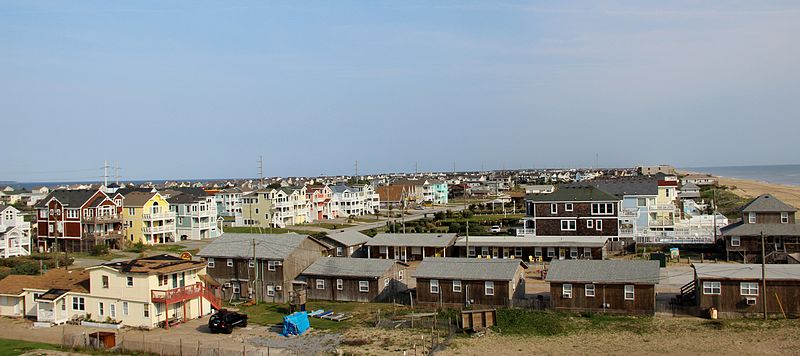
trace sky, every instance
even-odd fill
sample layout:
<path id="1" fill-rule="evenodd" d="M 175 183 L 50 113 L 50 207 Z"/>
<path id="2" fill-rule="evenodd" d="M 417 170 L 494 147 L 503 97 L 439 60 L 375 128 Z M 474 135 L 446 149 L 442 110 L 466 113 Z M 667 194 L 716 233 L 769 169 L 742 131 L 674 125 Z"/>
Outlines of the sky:
<path id="1" fill-rule="evenodd" d="M 617 167 L 664 163 L 687 167 L 795 163 L 800 99 L 800 2 L 740 1 L 343 1 L 4 1 L 0 1 L 0 118 L 4 151 L 0 180 L 33 181 L 71 181 L 100 177 L 104 160 L 121 167 L 122 180 L 173 178 L 237 178 L 258 176 L 258 158 L 263 155 L 265 176 L 300 176 L 352 174 L 357 160 L 360 173 L 466 170 L 559 167 Z"/>

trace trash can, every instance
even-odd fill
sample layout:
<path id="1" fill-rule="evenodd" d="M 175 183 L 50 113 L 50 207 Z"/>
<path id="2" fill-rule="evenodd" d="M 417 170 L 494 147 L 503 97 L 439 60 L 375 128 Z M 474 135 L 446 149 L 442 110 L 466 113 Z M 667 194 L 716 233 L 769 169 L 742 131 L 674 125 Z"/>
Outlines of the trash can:
<path id="1" fill-rule="evenodd" d="M 655 260 L 659 261 L 660 267 L 662 268 L 666 267 L 666 257 L 664 253 L 658 252 L 660 253 L 651 253 L 650 256 L 650 260 Z"/>

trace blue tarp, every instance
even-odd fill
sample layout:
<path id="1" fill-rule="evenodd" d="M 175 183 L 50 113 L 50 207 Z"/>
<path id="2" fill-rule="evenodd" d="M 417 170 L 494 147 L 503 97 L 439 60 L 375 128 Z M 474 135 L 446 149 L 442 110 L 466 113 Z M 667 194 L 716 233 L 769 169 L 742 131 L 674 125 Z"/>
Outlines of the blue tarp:
<path id="1" fill-rule="evenodd" d="M 310 328 L 310 325 L 307 312 L 303 311 L 304 312 L 296 312 L 283 318 L 283 329 L 282 336 L 297 335 L 301 335 Z"/>

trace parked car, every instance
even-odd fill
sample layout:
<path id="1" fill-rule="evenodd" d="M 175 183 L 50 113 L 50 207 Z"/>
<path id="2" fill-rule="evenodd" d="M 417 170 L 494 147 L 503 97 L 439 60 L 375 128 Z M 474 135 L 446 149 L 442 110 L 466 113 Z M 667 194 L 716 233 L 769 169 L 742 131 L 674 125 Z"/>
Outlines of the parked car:
<path id="1" fill-rule="evenodd" d="M 221 309 L 209 318 L 208 327 L 212 333 L 218 333 L 220 332 L 230 334 L 234 327 L 247 327 L 248 315 L 232 311 Z"/>
<path id="2" fill-rule="evenodd" d="M 497 233 L 501 231 L 501 227 L 499 225 L 495 225 L 490 228 L 490 232 L 495 233 Z"/>

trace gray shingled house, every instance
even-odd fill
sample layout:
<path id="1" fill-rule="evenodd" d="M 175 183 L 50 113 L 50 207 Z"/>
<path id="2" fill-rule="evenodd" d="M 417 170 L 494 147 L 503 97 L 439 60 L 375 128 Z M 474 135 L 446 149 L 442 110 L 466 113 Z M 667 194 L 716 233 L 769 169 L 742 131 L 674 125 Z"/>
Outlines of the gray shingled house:
<path id="1" fill-rule="evenodd" d="M 359 232 L 355 231 L 348 231 L 342 230 L 342 231 L 329 234 L 320 238 L 321 241 L 333 246 L 333 250 L 331 251 L 331 255 L 337 257 L 366 257 L 366 251 L 364 246 L 370 239 L 370 237 Z"/>
<path id="2" fill-rule="evenodd" d="M 558 260 L 552 262 L 547 272 L 546 281 L 550 283 L 551 299 L 551 307 L 558 310 L 591 311 L 598 311 L 627 314 L 655 314 L 655 286 L 659 281 L 659 261 L 591 260 Z"/>
<path id="3" fill-rule="evenodd" d="M 424 258 L 413 275 L 416 280 L 417 300 L 414 302 L 421 306 L 438 307 L 459 307 L 472 306 L 495 307 L 511 307 L 517 305 L 525 297 L 525 285 L 524 270 L 528 268 L 523 261 L 516 259 L 434 258 Z"/>
<path id="4" fill-rule="evenodd" d="M 448 251 L 454 244 L 457 237 L 456 233 L 379 233 L 366 243 L 367 253 L 367 258 L 377 258 L 394 259 L 404 261 L 417 260 L 421 260 L 426 257 L 447 257 L 448 253 L 452 255 L 452 251 Z"/>
<path id="5" fill-rule="evenodd" d="M 762 243 L 761 234 L 764 233 L 766 263 L 800 263 L 800 228 L 795 219 L 796 208 L 783 202 L 770 194 L 765 194 L 756 198 L 744 206 L 741 210 L 741 220 L 722 228 L 721 231 L 725 241 L 727 259 L 742 261 L 746 263 L 756 263 L 761 261 Z"/>
<path id="6" fill-rule="evenodd" d="M 319 259 L 301 273 L 299 279 L 307 282 L 307 298 L 313 300 L 352 301 L 367 302 L 386 301 L 407 290 L 407 264 L 398 261 L 387 259 L 359 259 L 336 257 L 324 257 Z"/>
<path id="7" fill-rule="evenodd" d="M 291 281 L 296 279 L 305 269 L 321 257 L 327 256 L 331 246 L 309 236 L 291 233 L 285 234 L 239 234 L 227 233 L 199 251 L 198 255 L 207 261 L 207 273 L 222 285 L 222 296 L 225 300 L 236 299 L 249 299 L 256 298 L 260 301 L 275 302 L 288 302 L 288 292 L 291 288 Z"/>

